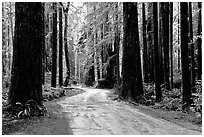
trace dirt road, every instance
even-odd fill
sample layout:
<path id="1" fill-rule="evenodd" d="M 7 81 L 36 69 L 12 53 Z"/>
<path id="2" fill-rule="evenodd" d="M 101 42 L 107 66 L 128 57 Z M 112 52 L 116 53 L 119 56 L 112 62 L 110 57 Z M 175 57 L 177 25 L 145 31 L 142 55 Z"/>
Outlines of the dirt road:
<path id="1" fill-rule="evenodd" d="M 119 135 L 135 134 L 139 135 L 144 134 L 185 134 L 200 134 L 202 133 L 197 131 L 188 129 L 162 119 L 157 119 L 143 113 L 124 102 L 113 101 L 108 99 L 107 96 L 108 90 L 97 89 L 85 88 L 81 88 L 87 92 L 72 97 L 68 97 L 62 100 L 57 101 L 58 105 L 60 105 L 62 109 L 61 110 L 65 117 L 67 117 L 70 121 L 70 126 L 72 130 L 73 134 L 80 135 L 85 134 L 89 134 L 102 135 L 107 134 L 109 135 L 114 134 Z"/>

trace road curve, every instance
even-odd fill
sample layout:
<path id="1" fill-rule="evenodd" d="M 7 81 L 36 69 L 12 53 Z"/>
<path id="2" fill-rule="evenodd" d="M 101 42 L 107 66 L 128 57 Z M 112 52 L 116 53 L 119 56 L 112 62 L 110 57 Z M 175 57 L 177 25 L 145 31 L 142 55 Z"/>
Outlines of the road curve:
<path id="1" fill-rule="evenodd" d="M 108 90 L 97 89 L 87 88 L 80 88 L 86 91 L 85 93 L 70 97 L 66 97 L 65 99 L 57 101 L 57 102 L 62 108 L 62 113 L 71 121 L 70 125 L 72 129 L 73 134 L 78 135 L 144 135 L 142 134 L 148 135 L 148 134 L 152 135 L 156 134 L 157 135 L 163 134 L 172 135 L 185 135 L 183 134 L 192 135 L 198 135 L 202 133 L 197 131 L 188 129 L 167 121 L 162 119 L 157 119 L 143 113 L 124 102 L 113 101 L 108 99 L 107 96 Z"/>

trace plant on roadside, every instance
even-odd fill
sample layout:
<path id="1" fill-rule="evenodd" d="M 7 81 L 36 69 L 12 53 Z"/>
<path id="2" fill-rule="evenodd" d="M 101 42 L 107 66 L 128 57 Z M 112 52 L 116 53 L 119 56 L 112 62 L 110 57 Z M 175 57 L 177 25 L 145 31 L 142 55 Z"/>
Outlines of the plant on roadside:
<path id="1" fill-rule="evenodd" d="M 15 105 L 20 106 L 21 109 L 20 110 L 17 114 L 17 117 L 20 118 L 27 118 L 31 116 L 31 108 L 35 111 L 32 111 L 33 113 L 36 112 L 36 110 L 33 109 L 37 109 L 37 114 L 37 115 L 41 116 L 45 115 L 47 111 L 46 111 L 45 107 L 38 105 L 36 101 L 32 100 L 28 100 L 24 105 L 22 103 L 18 102 L 15 103 L 17 104 Z"/>

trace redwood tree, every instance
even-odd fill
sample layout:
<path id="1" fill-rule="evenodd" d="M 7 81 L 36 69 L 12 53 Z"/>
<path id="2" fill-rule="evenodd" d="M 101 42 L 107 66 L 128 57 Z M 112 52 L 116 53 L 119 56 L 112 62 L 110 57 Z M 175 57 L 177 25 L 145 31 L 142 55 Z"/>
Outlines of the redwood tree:
<path id="1" fill-rule="evenodd" d="M 156 97 L 156 101 L 159 102 L 161 100 L 162 96 L 161 88 L 160 85 L 161 85 L 160 82 L 160 68 L 159 55 L 158 40 L 158 7 L 157 2 L 153 2 L 153 16 L 154 32 L 154 65 L 155 69 L 154 76 L 155 87 Z"/>
<path id="2" fill-rule="evenodd" d="M 189 107 L 190 105 L 191 92 L 190 85 L 189 69 L 188 54 L 188 21 L 188 3 L 186 2 L 180 2 L 180 10 L 181 28 L 181 59 L 182 77 L 182 91 L 183 95 L 182 99 L 183 103 L 183 109 L 185 109 Z"/>
<path id="3" fill-rule="evenodd" d="M 202 77 L 202 46 L 201 48 L 202 44 L 202 40 L 201 36 L 202 28 L 202 21 L 201 23 L 202 19 L 201 17 L 202 7 L 202 3 L 200 2 L 198 2 L 199 13 L 198 16 L 198 25 L 197 36 L 198 36 L 197 40 L 198 52 L 198 78 L 196 79 L 200 80 L 202 79 L 201 75 Z"/>
<path id="4" fill-rule="evenodd" d="M 190 1 L 189 4 L 189 28 L 190 38 L 189 38 L 191 53 L 191 84 L 192 92 L 195 85 L 195 68 L 194 53 L 194 48 L 193 35 L 193 31 L 192 16 L 192 6 Z"/>
<path id="5" fill-rule="evenodd" d="M 59 85 L 61 88 L 63 81 L 63 46 L 62 43 L 63 45 L 62 40 L 62 9 L 60 6 L 59 11 Z"/>
<path id="6" fill-rule="evenodd" d="M 173 89 L 173 2 L 170 2 L 170 7 L 169 5 L 170 11 L 169 16 L 170 14 L 169 21 L 169 39 L 170 53 L 170 88 Z"/>
<path id="7" fill-rule="evenodd" d="M 42 105 L 42 49 L 44 42 L 44 35 L 42 30 L 44 30 L 44 24 L 43 20 L 44 12 L 44 8 L 43 4 L 38 2 L 28 3 L 17 2 L 15 5 L 15 32 L 13 48 L 13 63 L 12 68 L 11 85 L 9 93 L 9 103 L 13 105 L 17 102 L 21 102 L 23 104 L 30 99 L 35 100 L 38 104 Z"/>
<path id="8" fill-rule="evenodd" d="M 145 3 L 142 3 L 142 21 L 143 35 L 143 70 L 144 82 L 146 82 L 147 84 L 148 80 L 148 77 L 147 66 L 148 68 L 147 63 L 147 46 L 146 31 L 146 23 L 145 8 Z"/>
<path id="9" fill-rule="evenodd" d="M 67 7 L 64 9 L 65 21 L 64 36 L 64 42 L 65 56 L 66 66 L 67 70 L 66 73 L 66 77 L 65 81 L 63 85 L 66 86 L 68 86 L 70 77 L 70 66 L 68 52 L 68 46 L 67 33 L 68 23 L 67 25 L 68 19 L 68 14 L 70 3 L 69 1 L 67 4 Z"/>
<path id="10" fill-rule="evenodd" d="M 53 39 L 52 44 L 52 70 L 51 81 L 51 85 L 52 87 L 56 87 L 56 79 L 57 63 L 57 4 L 55 1 L 53 4 L 53 11 L 54 9 L 53 18 L 53 30 L 52 41 Z"/>
<path id="11" fill-rule="evenodd" d="M 122 69 L 122 80 L 121 97 L 125 98 L 128 97 L 132 97 L 136 100 L 138 96 L 143 94 L 142 76 L 141 69 L 140 49 L 139 39 L 138 26 L 138 18 L 137 7 L 137 3 L 131 2 L 124 2 L 123 5 L 123 13 L 124 21 L 123 19 L 124 29 L 123 46 L 123 50 Z"/>
<path id="12" fill-rule="evenodd" d="M 116 72 L 117 80 L 116 78 L 117 84 L 118 86 L 120 83 L 120 78 L 119 63 L 119 56 L 120 42 L 120 34 L 118 22 L 118 3 L 116 3 L 115 6 L 116 11 L 115 20 L 117 22 L 115 26 L 115 40 L 114 44 L 116 53 Z"/>
<path id="13" fill-rule="evenodd" d="M 164 78 L 166 90 L 167 89 L 169 90 L 170 89 L 169 74 L 169 3 L 167 2 L 163 2 L 165 3 L 161 2 L 164 4 L 163 9 L 162 17 L 163 35 L 163 46 L 164 62 Z"/>

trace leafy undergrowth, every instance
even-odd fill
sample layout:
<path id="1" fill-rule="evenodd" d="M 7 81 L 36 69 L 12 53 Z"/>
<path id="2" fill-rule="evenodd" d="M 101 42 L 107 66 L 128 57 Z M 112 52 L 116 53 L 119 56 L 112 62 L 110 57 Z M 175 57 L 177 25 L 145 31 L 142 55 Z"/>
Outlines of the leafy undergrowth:
<path id="1" fill-rule="evenodd" d="M 84 91 L 80 89 L 69 87 L 64 87 L 58 88 L 60 87 L 54 88 L 47 85 L 46 85 L 44 86 L 43 87 L 43 91 L 42 95 L 43 97 L 43 101 L 46 101 L 44 102 L 49 101 L 55 99 L 59 99 L 60 97 L 67 96 L 69 97 L 72 96 L 83 93 Z"/>
<path id="2" fill-rule="evenodd" d="M 154 87 L 155 88 L 153 84 L 145 83 L 144 86 L 144 96 L 140 96 L 139 99 L 139 103 L 144 105 L 149 106 L 155 109 L 159 109 L 167 111 L 175 111 L 181 113 L 185 113 L 185 114 L 190 116 L 191 117 L 186 116 L 186 119 L 193 123 L 197 125 L 201 125 L 202 123 L 202 82 L 197 80 L 194 92 L 192 94 L 192 99 L 191 97 L 192 103 L 189 110 L 187 111 L 183 111 L 182 108 L 182 94 L 181 89 L 175 88 L 171 91 L 167 90 L 164 88 L 162 88 L 162 95 L 163 93 L 162 101 L 158 102 L 159 103 L 155 102 L 155 98 L 156 98 Z"/>

